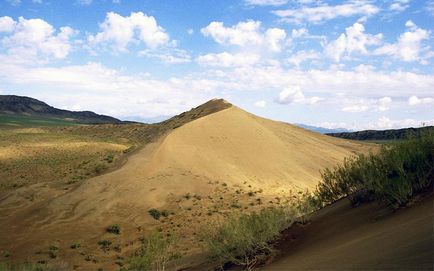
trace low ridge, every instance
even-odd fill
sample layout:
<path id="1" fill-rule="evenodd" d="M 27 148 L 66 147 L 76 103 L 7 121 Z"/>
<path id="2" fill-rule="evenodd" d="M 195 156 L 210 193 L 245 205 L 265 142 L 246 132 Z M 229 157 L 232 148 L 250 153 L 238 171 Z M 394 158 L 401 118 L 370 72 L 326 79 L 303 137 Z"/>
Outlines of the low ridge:
<path id="1" fill-rule="evenodd" d="M 88 124 L 118 123 L 122 123 L 121 120 L 108 116 L 100 115 L 90 111 L 71 111 L 59 109 L 51 106 L 43 102 L 33 98 L 23 96 L 9 95 L 0 95 L 0 114 L 32 116 L 52 118 L 69 119 L 73 122 Z"/>

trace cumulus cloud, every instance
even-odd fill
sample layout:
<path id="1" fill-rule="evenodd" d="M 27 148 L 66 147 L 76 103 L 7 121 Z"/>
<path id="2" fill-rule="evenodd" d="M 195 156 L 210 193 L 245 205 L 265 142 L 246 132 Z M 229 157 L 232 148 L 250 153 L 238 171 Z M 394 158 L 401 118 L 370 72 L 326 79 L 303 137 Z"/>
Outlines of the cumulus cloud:
<path id="1" fill-rule="evenodd" d="M 374 52 L 375 55 L 388 55 L 400 60 L 408 62 L 417 61 L 424 62 L 424 57 L 421 56 L 422 51 L 423 52 L 427 50 L 422 45 L 422 41 L 429 39 L 429 31 L 422 29 L 418 27 L 411 21 L 407 21 L 405 25 L 409 30 L 400 35 L 397 42 L 393 44 L 386 44 L 381 47 L 376 49 Z"/>
<path id="2" fill-rule="evenodd" d="M 290 56 L 287 60 L 287 62 L 298 67 L 301 64 L 306 61 L 319 59 L 320 58 L 320 54 L 317 52 L 313 50 L 305 51 L 306 50 L 301 50 Z"/>
<path id="3" fill-rule="evenodd" d="M 256 102 L 255 101 L 254 106 L 262 108 L 265 108 L 266 106 L 266 101 L 262 100 Z"/>
<path id="4" fill-rule="evenodd" d="M 8 55 L 20 62 L 31 62 L 40 57 L 50 57 L 58 59 L 63 59 L 72 51 L 72 43 L 71 38 L 78 32 L 67 26 L 61 28 L 57 31 L 52 25 L 41 19 L 26 19 L 20 16 L 17 22 L 8 16 L 0 18 L 0 32 L 4 32 L 9 33 L 0 42 L 7 51 Z"/>
<path id="5" fill-rule="evenodd" d="M 245 4 L 251 6 L 280 6 L 285 4 L 288 3 L 289 0 L 244 0 Z"/>
<path id="6" fill-rule="evenodd" d="M 430 104 L 434 104 L 434 99 L 432 98 L 426 97 L 428 98 L 419 98 L 416 96 L 411 96 L 408 100 L 408 104 L 411 106 L 421 105 Z"/>
<path id="7" fill-rule="evenodd" d="M 289 9 L 279 10 L 273 11 L 274 14 L 282 18 L 283 21 L 293 23 L 297 23 L 308 22 L 317 24 L 339 17 L 349 17 L 357 15 L 362 16 L 370 16 L 378 13 L 380 9 L 374 5 L 366 1 L 350 1 L 345 3 L 337 5 L 332 6 L 327 4 L 322 4 L 322 3 L 317 6 L 312 7 L 305 6 L 295 9 Z"/>
<path id="8" fill-rule="evenodd" d="M 156 51 L 157 50 L 146 49 L 139 52 L 138 55 L 157 59 L 165 63 L 174 64 L 191 62 L 191 55 L 186 51 L 181 49 L 173 48 L 165 48 L 167 49 L 163 49 Z"/>
<path id="9" fill-rule="evenodd" d="M 392 99 L 389 97 L 384 97 L 380 99 L 379 99 L 377 104 L 378 106 L 378 110 L 381 111 L 385 111 L 389 110 L 392 102 Z"/>
<path id="10" fill-rule="evenodd" d="M 12 32 L 15 28 L 16 27 L 16 23 L 12 18 L 8 16 L 3 16 L 5 17 L 0 17 L 0 32 Z"/>
<path id="11" fill-rule="evenodd" d="M 342 33 L 337 39 L 325 45 L 325 54 L 331 58 L 336 62 L 338 62 L 341 60 L 342 56 L 346 56 L 350 57 L 352 53 L 356 52 L 364 55 L 368 54 L 367 46 L 377 45 L 381 43 L 382 38 L 382 34 L 373 35 L 365 33 L 365 29 L 363 24 L 357 22 L 351 26 L 346 29 L 346 33 Z"/>
<path id="12" fill-rule="evenodd" d="M 261 28 L 261 22 L 259 21 L 247 20 L 230 27 L 226 27 L 222 22 L 212 22 L 207 26 L 201 29 L 201 32 L 204 36 L 213 38 L 218 43 L 226 45 L 234 45 L 242 47 L 257 46 L 264 46 L 274 52 L 279 52 L 282 48 L 286 35 L 285 30 L 278 28 L 269 28 L 264 31 Z"/>
<path id="13" fill-rule="evenodd" d="M 278 97 L 276 100 L 277 103 L 282 104 L 310 104 L 312 105 L 317 103 L 322 100 L 322 98 L 316 97 L 306 98 L 301 90 L 299 86 L 294 86 L 292 87 L 288 87 L 283 90 L 280 92 Z"/>
<path id="14" fill-rule="evenodd" d="M 94 47 L 100 45 L 105 45 L 111 47 L 114 51 L 121 52 L 128 51 L 128 46 L 133 43 L 141 43 L 149 48 L 154 49 L 160 46 L 167 45 L 170 41 L 169 36 L 163 28 L 157 24 L 156 19 L 152 16 L 148 16 L 141 12 L 133 12 L 128 16 L 125 17 L 113 12 L 108 12 L 104 21 L 104 22 L 100 24 L 101 31 L 97 34 L 88 36 L 88 42 L 91 47 Z"/>
<path id="15" fill-rule="evenodd" d="M 255 54 L 243 53 L 232 54 L 230 53 L 224 52 L 216 54 L 213 53 L 199 56 L 196 60 L 200 65 L 208 66 L 221 67 L 227 67 L 248 66 L 253 65 L 259 62 L 260 56 Z"/>

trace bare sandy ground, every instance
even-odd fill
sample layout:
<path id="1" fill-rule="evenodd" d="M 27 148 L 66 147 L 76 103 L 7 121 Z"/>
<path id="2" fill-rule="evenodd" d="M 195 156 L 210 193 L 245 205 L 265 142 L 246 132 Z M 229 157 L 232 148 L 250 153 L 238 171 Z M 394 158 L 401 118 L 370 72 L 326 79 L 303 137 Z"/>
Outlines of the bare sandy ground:
<path id="1" fill-rule="evenodd" d="M 53 190 L 42 183 L 10 192 L 0 198 L 0 251 L 9 251 L 11 260 L 37 260 L 52 261 L 67 260 L 80 271 L 102 267 L 106 270 L 116 270 L 115 261 L 137 247 L 139 237 L 151 229 L 162 227 L 163 223 L 152 218 L 147 213 L 150 208 L 174 210 L 173 218 L 166 219 L 167 227 L 179 227 L 185 245 L 190 247 L 192 235 L 196 234 L 194 225 L 208 218 L 199 217 L 208 207 L 219 208 L 215 198 L 231 198 L 223 193 L 234 193 L 234 189 L 261 189 L 264 198 L 289 195 L 289 191 L 311 188 L 320 180 L 319 170 L 332 166 L 357 152 L 365 152 L 372 146 L 325 136 L 283 123 L 271 121 L 254 116 L 236 107 L 232 107 L 195 120 L 172 131 L 158 141 L 147 146 L 129 157 L 128 161 L 119 169 L 85 181 L 70 190 Z M 102 252 L 96 242 L 107 239 L 120 246 L 122 251 Z M 187 194 L 198 195 L 211 201 L 193 202 L 187 207 L 181 200 Z M 122 233 L 117 237 L 104 231 L 106 227 L 115 223 L 121 225 Z M 47 250 L 52 244 L 60 248 L 55 259 L 48 258 Z M 81 250 L 72 250 L 68 247 L 74 243 L 81 243 Z M 203 211 L 185 216 L 193 207 Z M 31 201 L 26 198 L 30 191 L 35 195 Z M 189 254 L 199 252 L 193 249 L 185 253 Z M 85 261 L 90 256 L 99 260 Z"/>
<path id="2" fill-rule="evenodd" d="M 351 207 L 348 200 L 344 199 L 322 210 L 312 218 L 312 222 L 307 225 L 296 225 L 285 232 L 285 240 L 281 241 L 280 247 L 282 254 L 280 258 L 273 263 L 259 269 L 262 270 L 433 270 L 434 242 L 433 223 L 433 197 L 432 193 L 411 206 L 391 213 L 375 203 L 366 204 L 356 208 Z"/>

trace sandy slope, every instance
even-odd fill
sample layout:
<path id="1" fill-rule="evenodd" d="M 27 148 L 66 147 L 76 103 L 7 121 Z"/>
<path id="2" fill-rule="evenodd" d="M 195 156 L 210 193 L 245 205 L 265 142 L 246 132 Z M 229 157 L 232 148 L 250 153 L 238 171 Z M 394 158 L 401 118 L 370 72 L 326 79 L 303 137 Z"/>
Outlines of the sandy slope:
<path id="1" fill-rule="evenodd" d="M 35 251 L 47 249 L 53 242 L 60 247 L 59 258 L 66 258 L 86 269 L 87 262 L 83 263 L 83 254 L 66 249 L 72 243 L 80 242 L 83 248 L 82 253 L 98 253 L 98 240 L 110 238 L 126 247 L 123 251 L 128 251 L 136 238 L 142 234 L 141 229 L 155 228 L 160 224 L 146 213 L 151 208 L 161 208 L 183 210 L 178 199 L 187 193 L 209 196 L 219 191 L 214 189 L 215 182 L 226 183 L 232 187 L 247 185 L 264 190 L 264 194 L 270 195 L 287 194 L 288 190 L 312 188 L 320 178 L 319 170 L 333 165 L 356 152 L 365 151 L 371 146 L 316 134 L 284 123 L 271 121 L 254 116 L 236 107 L 231 107 L 219 112 L 197 119 L 174 130 L 157 142 L 150 144 L 130 157 L 127 163 L 118 170 L 85 181 L 74 189 L 69 191 L 57 190 L 53 191 L 42 185 L 37 185 L 17 190 L 0 198 L 0 250 L 11 252 L 13 259 L 39 259 L 44 256 L 35 255 Z M 105 233 L 104 228 L 113 223 L 121 224 L 122 236 L 113 236 Z M 112 265 L 118 254 L 111 252 L 99 255 L 100 261 L 110 258 Z M 36 194 L 31 201 L 26 201 L 23 196 L 31 192 Z"/>
<path id="2" fill-rule="evenodd" d="M 265 270 L 433 270 L 434 236 L 433 223 L 433 197 L 432 193 L 419 202 L 406 208 L 390 213 L 376 203 L 365 204 L 357 208 L 352 208 L 346 198 L 322 210 L 312 218 L 312 222 L 304 226 L 296 225 L 285 232 L 286 240 L 281 245 L 282 257 L 275 262 L 260 269 Z"/>

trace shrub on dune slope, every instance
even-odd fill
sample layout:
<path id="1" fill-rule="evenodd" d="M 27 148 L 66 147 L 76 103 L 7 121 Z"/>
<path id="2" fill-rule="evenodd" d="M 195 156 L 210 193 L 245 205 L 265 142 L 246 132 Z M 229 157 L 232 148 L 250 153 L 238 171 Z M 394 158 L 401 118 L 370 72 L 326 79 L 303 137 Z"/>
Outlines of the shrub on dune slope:
<path id="1" fill-rule="evenodd" d="M 353 203 L 357 204 L 367 198 L 373 197 L 389 204 L 395 208 L 406 205 L 411 197 L 416 193 L 428 188 L 432 186 L 434 175 L 434 134 L 428 133 L 420 137 L 409 139 L 405 141 L 389 145 L 383 146 L 380 151 L 376 154 L 363 155 L 345 160 L 343 164 L 339 165 L 332 170 L 327 169 L 322 174 L 323 179 L 318 185 L 315 194 L 319 207 L 332 203 L 343 197 L 349 196 Z"/>
<path id="2" fill-rule="evenodd" d="M 208 229 L 204 232 L 203 237 L 212 258 L 217 261 L 222 265 L 228 262 L 245 266 L 248 271 L 272 252 L 272 245 L 269 243 L 279 236 L 280 232 L 291 225 L 292 221 L 292 217 L 286 209 L 280 208 L 271 208 L 249 214 L 233 215 L 226 219 L 220 222 L 219 226 Z"/>

